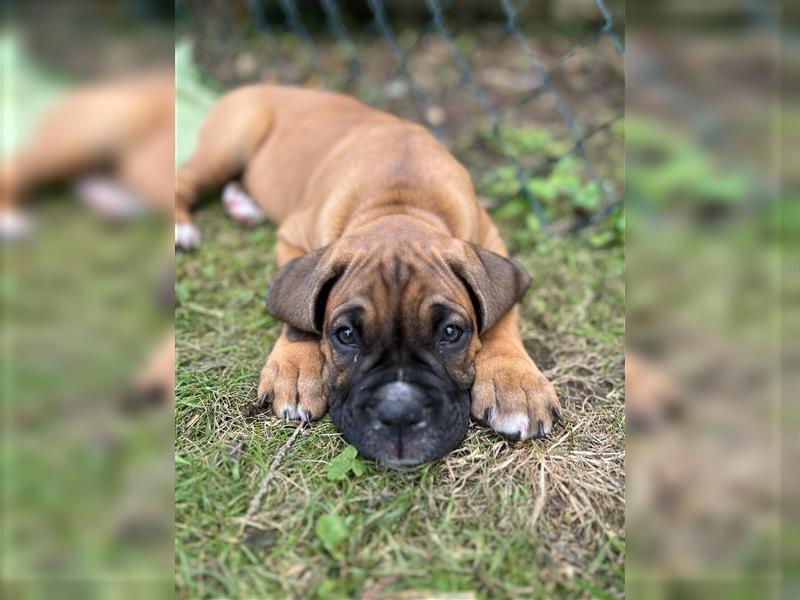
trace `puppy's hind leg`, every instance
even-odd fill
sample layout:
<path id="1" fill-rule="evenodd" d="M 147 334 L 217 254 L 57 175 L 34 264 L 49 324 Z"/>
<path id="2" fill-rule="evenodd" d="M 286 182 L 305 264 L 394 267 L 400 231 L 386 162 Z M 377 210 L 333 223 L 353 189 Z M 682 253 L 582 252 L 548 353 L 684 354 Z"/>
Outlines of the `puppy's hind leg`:
<path id="1" fill-rule="evenodd" d="M 178 171 L 176 179 L 176 199 L 175 211 L 176 235 L 175 246 L 181 249 L 192 249 L 200 244 L 200 231 L 191 223 L 190 209 L 200 191 L 222 185 L 236 178 L 244 169 L 250 158 L 268 136 L 273 122 L 273 115 L 264 96 L 265 92 L 262 87 L 255 86 L 238 89 L 224 96 L 212 109 L 201 130 L 196 150 L 187 162 Z"/>

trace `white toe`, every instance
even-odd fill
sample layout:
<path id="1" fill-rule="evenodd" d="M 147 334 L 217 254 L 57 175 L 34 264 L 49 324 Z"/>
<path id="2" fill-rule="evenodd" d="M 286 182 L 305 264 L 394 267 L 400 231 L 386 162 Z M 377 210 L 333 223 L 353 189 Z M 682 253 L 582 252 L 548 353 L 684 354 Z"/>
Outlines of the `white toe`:
<path id="1" fill-rule="evenodd" d="M 298 408 L 295 406 L 287 406 L 283 407 L 281 417 L 287 420 L 300 418 L 300 415 L 298 413 Z"/>
<path id="2" fill-rule="evenodd" d="M 5 212 L 0 212 L 0 240 L 12 241 L 22 239 L 30 236 L 33 231 L 33 225 L 31 220 L 25 215 L 17 211 L 7 211 Z"/>
<path id="3" fill-rule="evenodd" d="M 202 237 L 199 230 L 192 223 L 184 222 L 175 223 L 175 247 L 180 249 L 187 250 L 196 249 L 200 245 Z"/>
<path id="4" fill-rule="evenodd" d="M 504 415 L 492 415 L 490 422 L 490 426 L 499 433 L 510 436 L 520 435 L 520 439 L 528 438 L 530 423 L 528 416 L 520 413 Z"/>
<path id="5" fill-rule="evenodd" d="M 251 226 L 261 223 L 265 220 L 265 216 L 262 210 L 255 202 L 243 189 L 237 182 L 231 182 L 224 187 L 222 194 L 222 201 L 227 213 L 232 219 L 241 224 Z"/>

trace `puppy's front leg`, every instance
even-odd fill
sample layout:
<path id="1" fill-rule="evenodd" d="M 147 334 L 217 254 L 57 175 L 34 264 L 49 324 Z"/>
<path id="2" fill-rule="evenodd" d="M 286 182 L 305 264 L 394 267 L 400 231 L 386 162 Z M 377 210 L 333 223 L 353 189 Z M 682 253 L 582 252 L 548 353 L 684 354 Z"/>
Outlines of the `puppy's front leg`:
<path id="1" fill-rule="evenodd" d="M 308 422 L 324 415 L 327 405 L 322 382 L 322 373 L 324 358 L 320 348 L 319 338 L 293 329 L 285 324 L 283 330 L 267 360 L 261 372 L 258 388 L 258 397 L 261 405 L 271 402 L 275 414 L 286 419 L 297 419 Z"/>
<path id="2" fill-rule="evenodd" d="M 288 325 L 284 325 L 281 334 L 275 344 L 262 370 L 258 387 L 258 398 L 261 405 L 271 402 L 275 414 L 286 419 L 299 419 L 307 422 L 321 417 L 326 412 L 327 402 L 322 383 L 322 371 L 324 364 L 324 357 L 321 350 L 319 337 L 298 330 Z M 289 218 L 279 229 L 276 250 L 277 265 L 281 267 L 291 260 L 303 255 L 304 251 L 300 245 L 291 242 L 294 219 Z"/>
<path id="3" fill-rule="evenodd" d="M 476 378 L 473 385 L 471 411 L 474 418 L 488 425 L 504 437 L 514 440 L 543 437 L 549 434 L 553 426 L 561 418 L 559 401 L 552 385 L 543 375 L 524 349 L 519 329 L 518 309 L 515 307 L 482 336 L 482 345 L 476 356 Z"/>

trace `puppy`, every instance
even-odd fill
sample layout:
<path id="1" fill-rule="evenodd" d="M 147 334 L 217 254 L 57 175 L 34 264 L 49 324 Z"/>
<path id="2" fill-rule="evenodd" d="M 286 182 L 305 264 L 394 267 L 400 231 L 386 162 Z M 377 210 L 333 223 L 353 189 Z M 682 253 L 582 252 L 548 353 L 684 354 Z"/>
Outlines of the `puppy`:
<path id="1" fill-rule="evenodd" d="M 261 372 L 258 396 L 284 418 L 311 421 L 328 411 L 345 438 L 365 456 L 394 466 L 413 465 L 444 456 L 464 439 L 470 415 L 511 440 L 547 436 L 561 415 L 555 390 L 526 353 L 520 334 L 517 304 L 530 284 L 530 276 L 509 256 L 497 230 L 478 203 L 468 173 L 426 129 L 335 93 L 265 85 L 238 89 L 224 96 L 207 116 L 196 151 L 176 175 L 176 245 L 181 248 L 197 247 L 201 235 L 190 219 L 190 208 L 201 189 L 220 186 L 241 177 L 241 184 L 227 185 L 223 197 L 227 209 L 239 221 L 251 224 L 266 218 L 280 225 L 276 253 L 279 270 L 268 293 L 267 310 L 286 324 Z"/>

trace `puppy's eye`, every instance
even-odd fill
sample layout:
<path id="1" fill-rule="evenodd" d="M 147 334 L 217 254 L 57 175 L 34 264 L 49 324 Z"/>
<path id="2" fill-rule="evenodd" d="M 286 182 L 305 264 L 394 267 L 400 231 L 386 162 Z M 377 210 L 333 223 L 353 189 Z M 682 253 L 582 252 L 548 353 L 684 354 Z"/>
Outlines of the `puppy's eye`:
<path id="1" fill-rule="evenodd" d="M 461 337 L 464 331 L 456 325 L 452 324 L 449 324 L 444 327 L 441 340 L 443 344 L 444 343 L 451 344 L 457 342 Z"/>
<path id="2" fill-rule="evenodd" d="M 336 330 L 335 335 L 338 341 L 344 345 L 355 345 L 356 336 L 354 330 L 350 327 L 342 327 Z"/>

